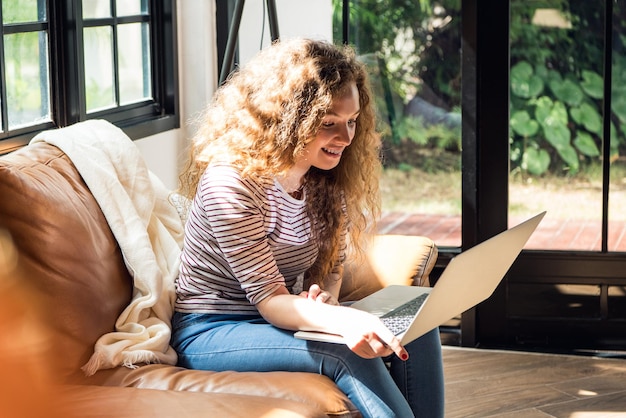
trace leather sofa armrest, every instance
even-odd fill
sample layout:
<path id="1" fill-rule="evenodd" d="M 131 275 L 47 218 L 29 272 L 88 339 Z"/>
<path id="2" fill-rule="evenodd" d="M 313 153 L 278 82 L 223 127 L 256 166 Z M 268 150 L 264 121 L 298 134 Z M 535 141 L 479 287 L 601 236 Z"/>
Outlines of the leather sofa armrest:
<path id="1" fill-rule="evenodd" d="M 421 236 L 387 235 L 375 235 L 367 249 L 364 260 L 349 259 L 345 266 L 340 296 L 340 301 L 353 301 L 358 300 L 382 288 L 393 284 L 425 286 L 430 286 L 429 276 L 437 260 L 438 250 L 434 242 L 429 238 Z"/>

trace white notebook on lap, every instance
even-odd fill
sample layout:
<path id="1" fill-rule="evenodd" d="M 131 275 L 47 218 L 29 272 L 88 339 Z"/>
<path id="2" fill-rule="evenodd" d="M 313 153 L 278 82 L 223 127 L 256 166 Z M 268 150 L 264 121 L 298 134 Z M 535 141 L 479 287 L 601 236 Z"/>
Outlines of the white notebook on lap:
<path id="1" fill-rule="evenodd" d="M 410 342 L 483 301 L 491 295 L 507 272 L 538 225 L 545 215 L 545 211 L 522 223 L 499 234 L 463 252 L 452 259 L 433 288 L 425 287 L 393 285 L 384 288 L 351 305 L 354 308 L 363 310 L 378 316 L 398 337 L 403 345 Z M 295 333 L 295 338 L 338 343 L 343 343 L 342 337 L 338 335 L 307 331 L 299 331 Z M 400 328 L 394 330 L 395 325 Z"/>

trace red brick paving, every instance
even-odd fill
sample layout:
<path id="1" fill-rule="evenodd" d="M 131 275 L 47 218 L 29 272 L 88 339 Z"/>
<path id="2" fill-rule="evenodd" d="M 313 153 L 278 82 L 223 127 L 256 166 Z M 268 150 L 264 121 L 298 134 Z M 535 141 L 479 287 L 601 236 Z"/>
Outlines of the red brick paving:
<path id="1" fill-rule="evenodd" d="M 601 251 L 601 222 L 575 219 L 550 219 L 548 214 L 531 237 L 525 248 L 530 249 Z M 438 246 L 449 246 L 458 247 L 461 243 L 461 217 L 454 215 L 409 214 L 398 212 L 388 212 L 383 214 L 378 226 L 378 230 L 380 234 L 422 235 L 433 239 Z M 609 222 L 609 251 L 626 251 L 626 222 Z M 518 219 L 510 219 L 510 225 L 514 225 L 526 219 L 520 218 Z"/>

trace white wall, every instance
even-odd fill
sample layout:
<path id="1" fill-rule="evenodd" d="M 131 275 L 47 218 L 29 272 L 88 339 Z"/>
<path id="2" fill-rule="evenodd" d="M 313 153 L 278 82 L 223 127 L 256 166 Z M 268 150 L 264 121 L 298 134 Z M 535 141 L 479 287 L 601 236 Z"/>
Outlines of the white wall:
<path id="1" fill-rule="evenodd" d="M 276 0 L 276 7 L 278 22 L 278 29 L 281 40 L 299 36 L 332 41 L 332 0 Z M 263 25 L 264 17 L 263 9 L 265 4 L 265 0 L 248 0 L 245 4 L 240 28 L 239 45 L 239 57 L 241 62 L 245 62 L 251 57 L 258 52 L 261 47 L 261 38 L 263 42 L 263 48 L 271 42 L 270 28 L 266 10 L 265 15 L 265 25 Z"/>
<path id="2" fill-rule="evenodd" d="M 135 141 L 150 168 L 169 188 L 173 189 L 177 187 L 179 171 L 186 156 L 186 144 L 193 131 L 189 123 L 204 107 L 211 97 L 216 88 L 218 79 L 215 22 L 215 1 L 201 0 L 177 0 L 178 24 L 178 47 L 181 118 L 181 128 L 162 133 Z M 276 0 L 279 30 L 281 40 L 296 36 L 303 36 L 332 40 L 332 0 Z M 244 61 L 257 52 L 260 46 L 264 0 L 248 0 L 245 4 L 240 30 L 240 60 Z M 264 45 L 270 44 L 269 27 L 266 14 Z"/>
<path id="3" fill-rule="evenodd" d="M 179 171 L 186 156 L 186 142 L 192 134 L 189 121 L 201 111 L 215 91 L 218 76 L 216 71 L 217 61 L 215 25 L 215 5 L 213 1 L 197 0 L 179 0 L 177 4 L 178 26 L 178 51 L 181 128 L 165 132 L 135 141 L 151 170 L 171 189 L 177 188 Z"/>

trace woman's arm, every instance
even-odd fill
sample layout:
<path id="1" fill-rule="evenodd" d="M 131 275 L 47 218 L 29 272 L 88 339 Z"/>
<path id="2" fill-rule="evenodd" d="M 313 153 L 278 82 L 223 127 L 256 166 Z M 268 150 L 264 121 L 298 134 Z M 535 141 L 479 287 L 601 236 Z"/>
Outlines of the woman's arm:
<path id="1" fill-rule="evenodd" d="M 282 287 L 255 305 L 260 313 L 267 321 L 280 328 L 294 330 L 317 331 L 341 335 L 350 349 L 360 356 L 366 358 L 371 358 L 385 356 L 395 353 L 400 358 L 404 360 L 408 359 L 408 354 L 400 342 L 382 323 L 377 317 L 366 312 L 347 307 L 318 302 L 313 299 L 289 294 L 286 287 Z"/>

